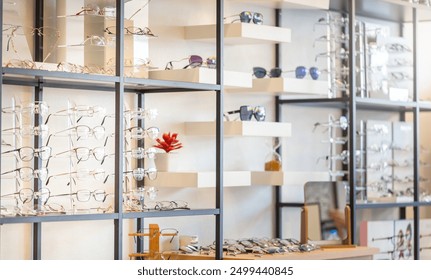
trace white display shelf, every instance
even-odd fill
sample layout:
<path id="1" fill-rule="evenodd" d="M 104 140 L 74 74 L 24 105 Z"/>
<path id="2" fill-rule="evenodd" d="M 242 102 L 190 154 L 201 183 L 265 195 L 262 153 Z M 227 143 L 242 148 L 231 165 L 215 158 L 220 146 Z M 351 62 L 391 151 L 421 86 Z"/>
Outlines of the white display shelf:
<path id="1" fill-rule="evenodd" d="M 215 180 L 216 176 L 215 172 L 207 171 L 209 172 L 158 172 L 158 177 L 154 180 L 145 180 L 145 185 L 148 186 L 163 187 L 184 188 L 188 187 L 193 188 L 211 188 L 215 187 Z M 232 187 L 251 186 L 251 176 L 250 171 L 227 171 L 223 173 L 224 187 Z"/>
<path id="2" fill-rule="evenodd" d="M 330 1 L 328 0 L 229 0 L 235 2 L 240 2 L 249 4 L 253 4 L 262 6 L 274 8 L 289 9 L 321 9 L 325 10 L 329 9 L 329 5 Z"/>
<path id="3" fill-rule="evenodd" d="M 304 79 L 288 78 L 260 78 L 262 79 L 254 78 L 253 81 L 253 87 L 250 93 L 259 94 L 287 95 L 307 95 L 323 97 L 328 97 L 328 82 L 324 81 Z M 228 92 L 239 92 L 240 91 L 233 90 Z"/>
<path id="4" fill-rule="evenodd" d="M 158 177 L 154 180 L 145 180 L 145 186 L 180 188 L 211 188 L 215 187 L 215 172 L 209 172 L 158 172 Z M 269 172 L 263 171 L 226 171 L 223 173 L 224 187 L 236 187 L 259 186 L 264 186 L 283 185 L 287 173 L 273 171 Z"/>
<path id="5" fill-rule="evenodd" d="M 276 43 L 287 43 L 291 42 L 291 30 L 287 28 L 278 27 L 266 25 L 260 25 L 249 23 L 239 23 L 230 23 L 224 25 L 225 34 L 224 43 L 237 45 L 244 44 Z M 185 39 L 190 40 L 204 41 L 215 42 L 216 28 L 216 24 L 206 25 L 186 26 L 184 32 Z"/>
<path id="6" fill-rule="evenodd" d="M 165 80 L 188 82 L 212 84 L 216 84 L 216 69 L 212 69 L 204 67 L 195 67 L 197 68 L 183 69 L 163 70 L 159 70 L 149 71 L 148 75 L 150 79 Z M 233 71 L 224 71 L 224 86 L 227 88 L 233 88 L 231 89 L 239 88 L 244 89 L 252 87 L 252 77 L 250 73 L 246 73 Z"/>
<path id="7" fill-rule="evenodd" d="M 270 122 L 244 121 L 224 121 L 224 136 L 252 136 L 275 137 L 291 137 L 291 123 Z M 215 135 L 216 122 L 185 122 L 185 131 L 186 135 L 205 136 L 211 135 Z"/>
<path id="8" fill-rule="evenodd" d="M 286 172 L 285 175 L 283 185 L 290 186 L 301 186 L 301 188 L 306 184 L 304 183 L 310 182 L 331 181 L 330 176 L 328 172 L 311 172 L 293 171 L 289 171 L 291 172 Z"/>

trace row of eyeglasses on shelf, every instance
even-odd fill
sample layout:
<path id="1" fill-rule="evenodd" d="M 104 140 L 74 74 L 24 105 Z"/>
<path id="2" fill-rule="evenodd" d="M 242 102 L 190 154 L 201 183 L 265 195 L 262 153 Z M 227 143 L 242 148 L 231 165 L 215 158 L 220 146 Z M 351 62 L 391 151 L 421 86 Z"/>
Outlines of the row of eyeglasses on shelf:
<path id="1" fill-rule="evenodd" d="M 15 179 L 15 189 L 22 190 L 9 194 L 1 193 L 2 200 L 16 196 L 24 206 L 28 200 L 28 194 L 32 189 L 21 187 L 35 179 L 39 179 L 44 186 L 44 190 L 54 180 L 58 178 L 67 178 L 68 186 L 76 186 L 85 180 L 92 179 L 104 184 L 116 174 L 108 174 L 103 168 L 84 168 L 74 165 L 88 160 L 92 157 L 103 165 L 108 159 L 116 157 L 114 153 L 110 154 L 105 152 L 108 138 L 112 138 L 113 134 L 106 136 L 103 146 L 92 148 L 85 145 L 77 145 L 78 141 L 89 139 L 92 135 L 96 140 L 103 140 L 106 134 L 104 124 L 107 119 L 115 116 L 107 114 L 104 108 L 97 106 L 75 106 L 49 114 L 46 102 L 36 102 L 2 109 L 2 114 L 6 115 L 10 114 L 15 123 L 22 123 L 25 114 L 45 120 L 43 124 L 38 126 L 26 125 L 20 125 L 15 128 L 2 130 L 2 157 L 10 155 L 16 168 L 10 168 L 11 170 L 2 170 L 1 180 Z M 127 163 L 130 157 L 137 160 L 147 159 L 154 160 L 158 151 L 153 147 L 147 149 L 137 146 L 128 145 L 128 139 L 142 139 L 147 137 L 151 139 L 157 139 L 160 130 L 156 127 L 145 129 L 139 126 L 132 126 L 124 130 L 125 144 L 123 155 Z M 153 181 L 157 176 L 157 169 L 154 164 L 146 168 L 139 167 L 131 169 L 130 164 L 126 164 L 122 172 L 123 180 L 126 184 L 130 181 L 130 177 L 140 182 L 146 178 Z M 147 110 L 140 108 L 134 111 L 130 110 L 124 111 L 125 125 L 129 127 L 132 120 L 153 119 L 157 116 L 157 110 L 151 109 Z M 52 120 L 51 116 L 64 116 L 69 118 L 67 123 L 75 125 L 52 134 L 48 133 L 48 121 Z M 49 174 L 50 161 L 56 158 L 66 158 L 71 162 L 67 172 L 58 172 L 54 174 Z M 92 191 L 85 190 L 73 193 L 78 202 L 87 201 L 83 198 L 87 194 L 99 202 L 104 202 L 109 195 L 98 190 Z M 70 141 L 69 149 L 53 154 L 53 148 L 58 148 L 49 144 L 53 136 L 67 136 Z M 47 141 L 41 146 L 36 148 L 29 146 L 18 145 L 24 136 L 37 136 Z M 96 116 L 103 117 L 101 124 L 92 128 L 80 122 L 85 118 Z M 40 167 L 34 168 L 24 165 L 38 157 L 42 162 Z M 55 207 L 56 204 L 43 204 L 43 212 L 51 212 L 55 209 L 62 209 L 62 207 Z M 60 197 L 65 195 L 56 195 L 52 197 Z M 158 193 L 153 190 L 153 196 Z M 9 140 L 8 136 L 13 136 Z"/>
<path id="2" fill-rule="evenodd" d="M 357 132 L 355 133 L 358 138 L 360 149 L 355 152 L 355 159 L 357 176 L 356 189 L 359 190 L 377 193 L 379 196 L 412 197 L 414 180 L 413 169 L 414 164 L 413 157 L 413 145 L 411 141 L 413 138 L 412 129 L 412 124 L 404 122 L 369 121 L 362 121 Z M 349 166 L 350 156 L 350 152 L 346 148 L 338 152 L 341 147 L 337 147 L 338 144 L 348 144 L 348 137 L 336 137 L 334 132 L 338 129 L 345 131 L 349 125 L 348 120 L 344 115 L 337 119 L 329 115 L 329 122 L 315 122 L 313 132 L 320 127 L 324 127 L 324 132 L 328 132 L 329 140 L 322 141 L 335 146 L 330 150 L 331 154 L 317 158 L 318 163 L 322 160 L 326 160 L 331 177 L 341 177 L 348 176 L 349 172 L 345 170 L 339 170 L 341 165 Z M 431 195 L 422 185 L 430 181 L 427 177 L 419 176 L 420 192 L 420 199 L 426 201 L 431 201 Z M 420 153 L 419 167 L 424 168 L 431 167 L 426 157 L 430 153 L 427 149 L 421 146 Z"/>
<path id="3" fill-rule="evenodd" d="M 413 63 L 412 49 L 403 37 L 389 37 L 382 34 L 380 27 L 368 26 L 365 22 L 357 21 L 355 24 L 355 33 L 357 44 L 356 54 L 358 57 L 357 62 L 357 66 L 354 72 L 357 82 L 357 86 L 355 90 L 356 95 L 363 97 L 369 97 L 380 92 L 384 92 L 387 96 L 389 86 L 393 86 L 405 88 L 401 83 L 412 80 L 412 75 L 410 69 Z M 328 69 L 319 70 L 323 73 L 327 72 L 330 83 L 329 97 L 336 97 L 342 92 L 349 93 L 349 70 L 348 59 L 349 55 L 348 44 L 349 40 L 348 27 L 348 19 L 340 15 L 329 12 L 326 16 L 319 19 L 314 26 L 314 30 L 318 26 L 324 26 L 326 34 L 316 38 L 313 43 L 313 47 L 325 47 L 326 51 L 318 53 L 315 57 L 316 63 L 320 57 L 327 60 Z M 371 40 L 370 37 L 381 38 Z M 368 81 L 364 77 L 369 76 Z"/>
<path id="4" fill-rule="evenodd" d="M 82 189 L 61 193 L 52 193 L 50 188 L 44 187 L 36 191 L 30 188 L 22 188 L 17 191 L 4 194 L 2 193 L 0 197 L 0 217 L 29 216 L 41 216 L 46 215 L 106 213 L 112 213 L 114 209 L 113 206 L 115 197 L 113 193 L 108 193 L 102 189 L 88 190 L 90 189 Z M 190 210 L 188 202 L 180 200 L 174 200 L 170 201 L 166 200 L 156 200 L 157 196 L 157 189 L 153 187 L 148 187 L 126 192 L 123 192 L 123 196 L 122 211 L 127 212 L 162 211 L 185 210 Z"/>

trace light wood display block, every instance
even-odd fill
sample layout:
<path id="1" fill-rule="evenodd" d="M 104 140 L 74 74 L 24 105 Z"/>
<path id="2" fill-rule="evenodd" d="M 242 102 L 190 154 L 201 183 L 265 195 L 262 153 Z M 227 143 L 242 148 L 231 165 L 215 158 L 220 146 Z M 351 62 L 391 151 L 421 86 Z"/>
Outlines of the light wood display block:
<path id="1" fill-rule="evenodd" d="M 306 182 L 325 182 L 330 181 L 330 177 L 328 173 L 329 172 L 287 172 L 285 175 L 284 183 L 283 184 L 287 186 L 299 186 L 303 187 Z"/>
<path id="2" fill-rule="evenodd" d="M 271 186 L 278 185 L 283 185 L 285 174 L 284 172 L 278 171 L 252 171 L 251 174 L 251 184 L 254 185 L 267 185 Z"/>
<path id="3" fill-rule="evenodd" d="M 275 137 L 291 137 L 291 124 L 289 123 L 270 122 L 244 121 L 224 121 L 224 136 L 252 136 Z M 185 122 L 185 131 L 186 135 L 206 136 L 210 135 L 215 135 L 216 122 Z"/>
<path id="4" fill-rule="evenodd" d="M 225 32 L 224 43 L 237 45 L 244 44 L 276 43 L 287 43 L 291 42 L 291 30 L 287 28 L 278 27 L 266 25 L 260 25 L 249 23 L 239 23 L 230 23 L 224 25 Z M 216 24 L 210 25 L 185 26 L 184 36 L 186 40 L 193 40 L 214 42 L 216 35 Z"/>
<path id="5" fill-rule="evenodd" d="M 348 260 L 359 259 L 372 259 L 373 255 L 380 253 L 378 248 L 367 247 L 355 246 L 357 247 L 339 248 L 324 248 L 308 252 L 300 252 L 268 254 L 259 257 L 252 254 L 239 254 L 235 256 L 231 256 L 224 253 L 223 258 L 225 260 L 335 260 L 339 259 L 340 260 L 344 259 Z M 190 254 L 180 254 L 178 259 L 185 260 L 209 260 L 214 259 L 214 255 Z"/>
<path id="6" fill-rule="evenodd" d="M 158 177 L 154 180 L 147 180 L 146 178 L 145 184 L 149 186 L 162 187 L 177 187 L 181 188 L 185 187 L 196 188 L 211 188 L 215 187 L 215 180 L 216 176 L 215 172 L 207 171 L 209 172 L 158 172 Z M 224 187 L 251 186 L 251 178 L 250 171 L 228 171 L 223 173 L 224 181 Z"/>
<path id="7" fill-rule="evenodd" d="M 230 0 L 236 2 L 241 2 L 249 4 L 261 5 L 262 6 L 274 8 L 291 9 L 319 9 L 328 10 L 330 1 L 328 0 Z"/>
<path id="8" fill-rule="evenodd" d="M 253 79 L 253 88 L 249 93 L 264 93 L 266 94 L 271 93 L 275 95 L 283 95 L 287 94 L 298 95 L 306 95 L 324 97 L 328 96 L 328 81 L 310 80 L 306 79 L 286 78 L 265 78 L 259 79 L 255 78 L 257 79 Z"/>
<path id="9" fill-rule="evenodd" d="M 166 80 L 187 82 L 213 84 L 216 84 L 216 70 L 204 67 L 195 67 L 197 68 L 183 69 L 163 70 L 159 70 L 149 71 L 149 75 L 149 79 Z M 233 71 L 224 71 L 224 86 L 228 88 L 252 88 L 252 76 L 250 73 L 246 73 Z"/>

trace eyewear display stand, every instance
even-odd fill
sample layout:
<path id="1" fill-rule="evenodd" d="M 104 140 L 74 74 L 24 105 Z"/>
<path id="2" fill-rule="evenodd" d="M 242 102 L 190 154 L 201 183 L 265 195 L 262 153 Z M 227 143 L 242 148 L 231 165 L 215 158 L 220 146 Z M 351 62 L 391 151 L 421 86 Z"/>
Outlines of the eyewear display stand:
<path id="1" fill-rule="evenodd" d="M 84 95 L 103 92 L 111 92 L 115 110 L 115 134 L 112 138 L 114 142 L 113 177 L 113 195 L 114 199 L 112 212 L 93 214 L 12 216 L 0 216 L 0 226 L 11 224 L 32 224 L 31 238 L 31 258 L 37 260 L 43 259 L 42 249 L 45 248 L 42 228 L 45 223 L 50 222 L 113 221 L 113 234 L 112 253 L 113 259 L 119 260 L 123 259 L 124 220 L 131 220 L 136 223 L 137 228 L 142 228 L 144 218 L 160 218 L 176 216 L 208 216 L 214 218 L 214 232 L 216 248 L 215 259 L 222 259 L 223 223 L 223 213 L 221 209 L 223 204 L 223 92 L 224 94 L 222 62 L 218 64 L 215 70 L 215 80 L 214 84 L 145 79 L 127 76 L 125 62 L 127 46 L 123 45 L 126 40 L 125 27 L 125 1 L 121 0 L 114 1 L 102 1 L 104 5 L 110 5 L 116 12 L 115 25 L 115 40 L 113 49 L 115 53 L 115 66 L 112 75 L 96 75 L 62 70 L 52 71 L 43 70 L 25 65 L 10 67 L 5 67 L 6 61 L 2 61 L 4 55 L 0 59 L 3 74 L 0 78 L 0 97 L 5 90 L 3 85 L 26 87 L 34 90 L 34 102 L 43 101 L 44 88 L 66 89 L 84 91 Z M 126 93 L 136 94 L 139 107 L 143 108 L 144 94 L 154 94 L 168 92 L 195 92 L 204 91 L 215 93 L 214 103 L 216 124 L 214 157 L 215 163 L 213 180 L 215 201 L 215 206 L 209 208 L 168 211 L 148 211 L 126 212 L 123 203 L 123 179 L 124 165 L 123 161 L 125 132 L 124 131 L 124 107 Z M 223 61 L 223 0 L 215 0 L 216 27 L 215 54 L 218 60 Z M 34 5 L 35 28 L 43 28 L 45 17 L 44 0 L 35 0 Z M 43 61 L 44 39 L 34 35 L 34 51 L 35 55 L 32 59 L 38 62 Z M 3 25 L 7 19 L 3 17 L 4 1 L 0 5 L 0 21 Z M 34 137 L 34 148 L 38 148 L 43 145 L 38 137 Z M 42 187 L 36 178 L 33 187 L 35 193 Z M 41 167 L 41 162 L 35 159 L 34 169 Z M 6 44 L 1 43 L 3 53 Z M 0 197 L 4 194 L 0 185 Z M 157 250 L 154 243 L 151 251 Z M 34 200 L 35 207 L 40 203 Z M 38 119 L 34 125 L 40 124 Z M 94 1 L 84 1 L 88 4 Z M 0 102 L 3 108 L 2 96 Z"/>
<path id="2" fill-rule="evenodd" d="M 358 148 L 357 137 L 355 129 L 359 123 L 358 111 L 364 111 L 380 113 L 384 112 L 398 114 L 402 122 L 410 115 L 414 126 L 411 132 L 413 145 L 411 152 L 413 159 L 413 174 L 412 179 L 413 201 L 401 202 L 363 203 L 358 200 L 357 182 L 358 176 L 356 172 L 358 165 L 354 156 L 349 157 L 348 167 L 346 167 L 348 184 L 348 204 L 350 208 L 350 236 L 352 244 L 358 244 L 358 213 L 363 209 L 373 210 L 378 209 L 394 209 L 399 210 L 401 219 L 406 219 L 406 208 L 412 209 L 414 234 L 413 251 L 414 260 L 420 258 L 420 245 L 419 234 L 420 210 L 430 206 L 429 202 L 420 200 L 420 190 L 419 185 L 420 181 L 419 136 L 421 130 L 420 121 L 421 115 L 430 111 L 429 105 L 419 100 L 418 65 L 418 37 L 419 21 L 424 20 L 429 20 L 428 6 L 421 4 L 412 4 L 407 1 L 395 0 L 384 0 L 380 1 L 368 0 L 351 0 L 347 1 L 330 1 L 330 11 L 337 11 L 346 16 L 347 24 L 346 33 L 350 39 L 345 45 L 349 51 L 346 60 L 348 67 L 348 82 L 345 86 L 345 92 L 339 97 L 327 98 L 297 99 L 293 100 L 277 98 L 276 103 L 279 109 L 278 120 L 282 120 L 281 107 L 285 105 L 314 108 L 316 106 L 340 109 L 343 114 L 347 116 L 349 123 L 348 134 L 348 150 L 350 155 L 354 155 Z M 411 79 L 413 100 L 405 102 L 374 98 L 362 97 L 367 90 L 367 85 L 358 84 L 357 73 L 357 58 L 356 31 L 357 15 L 366 18 L 378 19 L 382 21 L 392 22 L 409 23 L 412 29 L 412 50 L 413 74 Z M 289 203 L 282 203 L 280 191 L 277 195 L 276 210 L 278 214 L 276 222 L 278 235 L 282 236 L 282 223 L 281 212 L 283 207 L 290 207 Z M 379 7 L 372 10 L 368 8 L 375 7 L 376 3 Z"/>
<path id="3" fill-rule="evenodd" d="M 346 238 L 339 240 L 311 240 L 312 243 L 323 248 L 355 248 L 357 245 L 352 244 L 351 235 L 351 229 L 350 218 L 351 214 L 350 207 L 346 205 L 344 213 L 344 227 L 346 231 Z M 310 242 L 309 235 L 309 217 L 310 219 L 309 210 L 309 206 L 303 205 L 301 212 L 301 238 L 300 242 L 303 244 L 306 244 Z"/>
<path id="4" fill-rule="evenodd" d="M 131 233 L 130 232 L 128 236 L 141 239 L 148 238 L 148 252 L 142 252 L 130 253 L 129 256 L 130 259 L 141 259 L 150 260 L 159 259 L 160 253 L 169 254 L 169 252 L 160 252 L 160 237 L 174 237 L 178 235 L 178 233 L 162 233 L 159 228 L 158 224 L 149 224 L 149 229 L 147 233 L 139 232 Z"/>

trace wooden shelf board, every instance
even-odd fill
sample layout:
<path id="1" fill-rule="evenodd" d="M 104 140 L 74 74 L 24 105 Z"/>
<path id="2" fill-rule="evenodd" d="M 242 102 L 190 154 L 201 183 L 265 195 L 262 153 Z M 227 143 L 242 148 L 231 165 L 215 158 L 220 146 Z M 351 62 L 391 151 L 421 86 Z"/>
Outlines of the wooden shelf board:
<path id="1" fill-rule="evenodd" d="M 207 172 L 158 172 L 158 177 L 154 180 L 145 180 L 145 184 L 149 186 L 164 187 L 175 187 L 182 188 L 186 187 L 195 188 L 211 188 L 215 187 L 215 180 L 216 176 L 215 172 L 209 171 Z M 251 179 L 250 171 L 227 171 L 223 173 L 224 181 L 224 187 L 228 187 L 251 186 Z"/>
<path id="2" fill-rule="evenodd" d="M 254 185 L 267 185 L 271 186 L 278 185 L 283 185 L 285 174 L 284 172 L 278 171 L 252 171 L 251 174 L 251 184 Z"/>
<path id="3" fill-rule="evenodd" d="M 224 121 L 224 136 L 252 136 L 275 137 L 291 137 L 291 124 L 289 123 L 270 122 L 244 121 Z M 215 135 L 216 122 L 186 122 L 185 125 L 185 131 L 186 135 L 198 135 L 202 136 L 209 135 Z"/>
<path id="4" fill-rule="evenodd" d="M 308 95 L 324 97 L 328 97 L 328 85 L 327 81 L 311 80 L 306 79 L 286 78 L 265 78 L 259 79 L 255 78 L 253 81 L 253 89 L 250 91 L 253 93 L 270 93 L 278 95 Z"/>
<path id="5" fill-rule="evenodd" d="M 249 23 L 229 23 L 224 25 L 225 33 L 224 44 L 233 44 L 237 45 L 242 44 L 277 43 L 289 43 L 291 40 L 291 30 L 287 28 L 278 27 L 266 25 L 260 25 Z M 210 25 L 205 25 L 185 26 L 184 34 L 186 40 L 193 40 L 215 42 L 216 28 L 215 23 Z"/>
<path id="6" fill-rule="evenodd" d="M 197 83 L 216 84 L 216 69 L 212 69 L 204 67 L 195 67 L 197 68 L 183 69 L 163 70 L 159 70 L 149 71 L 148 77 L 151 79 L 177 81 Z M 227 88 L 252 88 L 252 76 L 250 73 L 246 73 L 233 71 L 224 70 L 224 86 Z"/>

